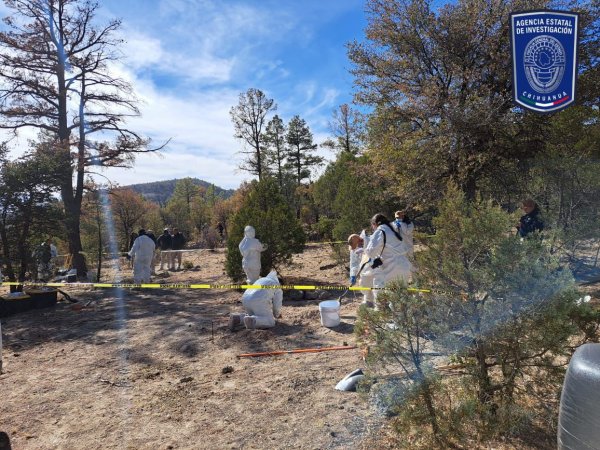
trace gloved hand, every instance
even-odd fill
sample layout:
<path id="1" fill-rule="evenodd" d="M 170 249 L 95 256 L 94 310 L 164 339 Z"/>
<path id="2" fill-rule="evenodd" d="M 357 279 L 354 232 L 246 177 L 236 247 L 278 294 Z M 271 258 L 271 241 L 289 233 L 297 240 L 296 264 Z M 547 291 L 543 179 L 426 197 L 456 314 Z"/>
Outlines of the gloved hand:
<path id="1" fill-rule="evenodd" d="M 350 279 L 351 286 L 354 286 L 356 282 L 356 276 L 351 276 Z"/>
<path id="2" fill-rule="evenodd" d="M 131 260 L 131 256 L 128 254 L 126 254 L 126 256 L 127 260 Z"/>

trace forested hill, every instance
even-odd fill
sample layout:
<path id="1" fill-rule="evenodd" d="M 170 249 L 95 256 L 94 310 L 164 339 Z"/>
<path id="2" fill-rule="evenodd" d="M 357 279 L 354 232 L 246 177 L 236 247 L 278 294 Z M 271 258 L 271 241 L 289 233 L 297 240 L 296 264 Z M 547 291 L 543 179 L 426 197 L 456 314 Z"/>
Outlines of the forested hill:
<path id="1" fill-rule="evenodd" d="M 169 180 L 131 185 L 125 186 L 143 195 L 146 199 L 157 203 L 164 206 L 171 197 L 175 189 L 176 182 L 180 180 L 174 179 L 173 180 Z M 192 182 L 196 185 L 204 187 L 208 190 L 212 186 L 214 189 L 215 195 L 224 199 L 228 198 L 233 194 L 234 190 L 221 188 L 205 181 L 195 178 L 191 178 Z"/>

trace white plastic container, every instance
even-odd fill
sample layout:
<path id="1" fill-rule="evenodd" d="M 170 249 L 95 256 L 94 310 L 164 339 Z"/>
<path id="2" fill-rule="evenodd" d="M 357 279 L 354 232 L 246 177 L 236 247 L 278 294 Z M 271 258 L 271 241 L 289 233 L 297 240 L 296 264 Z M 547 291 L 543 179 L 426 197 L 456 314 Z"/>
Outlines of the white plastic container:
<path id="1" fill-rule="evenodd" d="M 340 303 L 336 300 L 328 300 L 319 303 L 319 308 L 321 319 L 321 324 L 326 327 L 337 327 L 340 323 Z"/>

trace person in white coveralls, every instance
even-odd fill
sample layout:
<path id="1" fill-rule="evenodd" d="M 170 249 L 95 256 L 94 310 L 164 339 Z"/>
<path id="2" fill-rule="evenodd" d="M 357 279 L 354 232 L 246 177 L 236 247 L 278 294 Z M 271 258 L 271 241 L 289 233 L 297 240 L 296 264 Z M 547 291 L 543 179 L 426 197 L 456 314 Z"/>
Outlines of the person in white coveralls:
<path id="1" fill-rule="evenodd" d="M 261 253 L 267 249 L 267 245 L 260 242 L 255 236 L 255 228 L 249 225 L 244 228 L 244 237 L 239 245 L 239 249 L 242 255 L 242 267 L 247 277 L 247 283 L 252 284 L 260 277 L 261 263 Z"/>
<path id="2" fill-rule="evenodd" d="M 134 258 L 134 263 L 133 267 L 134 275 L 134 283 L 138 284 L 143 283 L 149 283 L 151 278 L 152 266 L 153 258 L 155 249 L 155 245 L 152 239 L 146 235 L 145 229 L 141 229 L 138 236 L 135 240 L 128 254 L 128 259 Z"/>
<path id="3" fill-rule="evenodd" d="M 401 280 L 408 284 L 412 270 L 412 266 L 407 256 L 408 250 L 400 235 L 383 214 L 376 214 L 371 220 L 371 225 L 374 231 L 364 251 L 367 257 L 372 260 L 371 268 L 373 276 L 373 288 L 383 288 L 388 283 L 395 280 Z M 378 291 L 374 291 L 375 306 L 377 309 L 377 297 Z"/>
<path id="4" fill-rule="evenodd" d="M 280 315 L 282 306 L 283 292 L 281 288 L 268 288 L 264 289 L 256 288 L 252 288 L 245 291 L 242 297 L 242 303 L 245 309 L 246 313 L 238 314 L 231 314 L 229 322 L 229 327 L 232 331 L 237 327 L 243 325 L 248 329 L 263 329 L 275 327 L 276 320 Z M 273 270 L 266 276 L 257 280 L 252 284 L 263 286 L 276 286 L 280 284 L 275 270 Z"/>
<path id="5" fill-rule="evenodd" d="M 369 238 L 363 229 L 361 235 L 353 234 L 349 236 L 348 241 L 350 256 L 350 281 L 352 287 L 358 282 L 359 287 L 373 287 L 373 276 L 371 266 L 371 262 L 364 253 L 365 244 L 368 246 Z M 373 290 L 365 290 L 363 293 L 363 304 L 373 305 Z"/>

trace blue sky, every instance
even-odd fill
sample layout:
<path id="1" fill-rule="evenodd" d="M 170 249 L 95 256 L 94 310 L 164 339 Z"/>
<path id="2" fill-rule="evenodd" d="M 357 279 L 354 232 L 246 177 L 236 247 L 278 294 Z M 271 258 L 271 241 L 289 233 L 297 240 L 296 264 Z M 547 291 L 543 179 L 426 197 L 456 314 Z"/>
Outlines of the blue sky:
<path id="1" fill-rule="evenodd" d="M 172 139 L 161 155 L 139 155 L 134 169 L 109 169 L 103 173 L 112 181 L 121 185 L 195 176 L 225 188 L 237 188 L 242 181 L 250 179 L 250 175 L 237 169 L 241 161 L 242 143 L 234 138 L 229 109 L 238 103 L 238 95 L 250 88 L 261 89 L 278 104 L 277 114 L 286 122 L 296 114 L 305 119 L 313 134 L 315 143 L 320 143 L 330 135 L 328 124 L 335 107 L 352 101 L 353 80 L 345 46 L 349 41 L 363 39 L 366 22 L 363 0 L 101 0 L 95 23 L 104 24 L 113 17 L 123 20 L 119 36 L 126 41 L 121 49 L 123 60 L 109 69 L 116 75 L 130 82 L 140 102 L 141 117 L 129 120 L 128 127 L 150 138 L 158 145 Z M 15 157 L 27 148 L 27 140 L 36 137 L 36 131 L 24 129 L 10 143 Z M 8 9 L 0 2 L 0 16 L 4 17 Z M 319 150 L 319 154 L 332 159 L 331 151 Z"/>
<path id="2" fill-rule="evenodd" d="M 341 104 L 352 102 L 352 80 L 345 44 L 351 40 L 363 38 L 365 25 L 364 0 L 102 0 L 98 21 L 121 17 L 123 38 L 127 41 L 123 48 L 123 64 L 112 69 L 131 82 L 140 100 L 141 118 L 129 121 L 132 128 L 152 138 L 156 144 L 172 139 L 162 157 L 145 155 L 138 158 L 135 169 L 127 171 L 112 169 L 105 174 L 121 185 L 193 176 L 226 188 L 234 188 L 251 176 L 239 170 L 241 143 L 234 139 L 229 109 L 237 103 L 239 94 L 252 87 L 261 89 L 278 104 L 277 113 L 287 122 L 295 113 L 306 119 L 318 144 L 329 135 L 328 122 L 334 109 Z M 323 150 L 322 155 L 332 157 L 331 153 Z"/>

